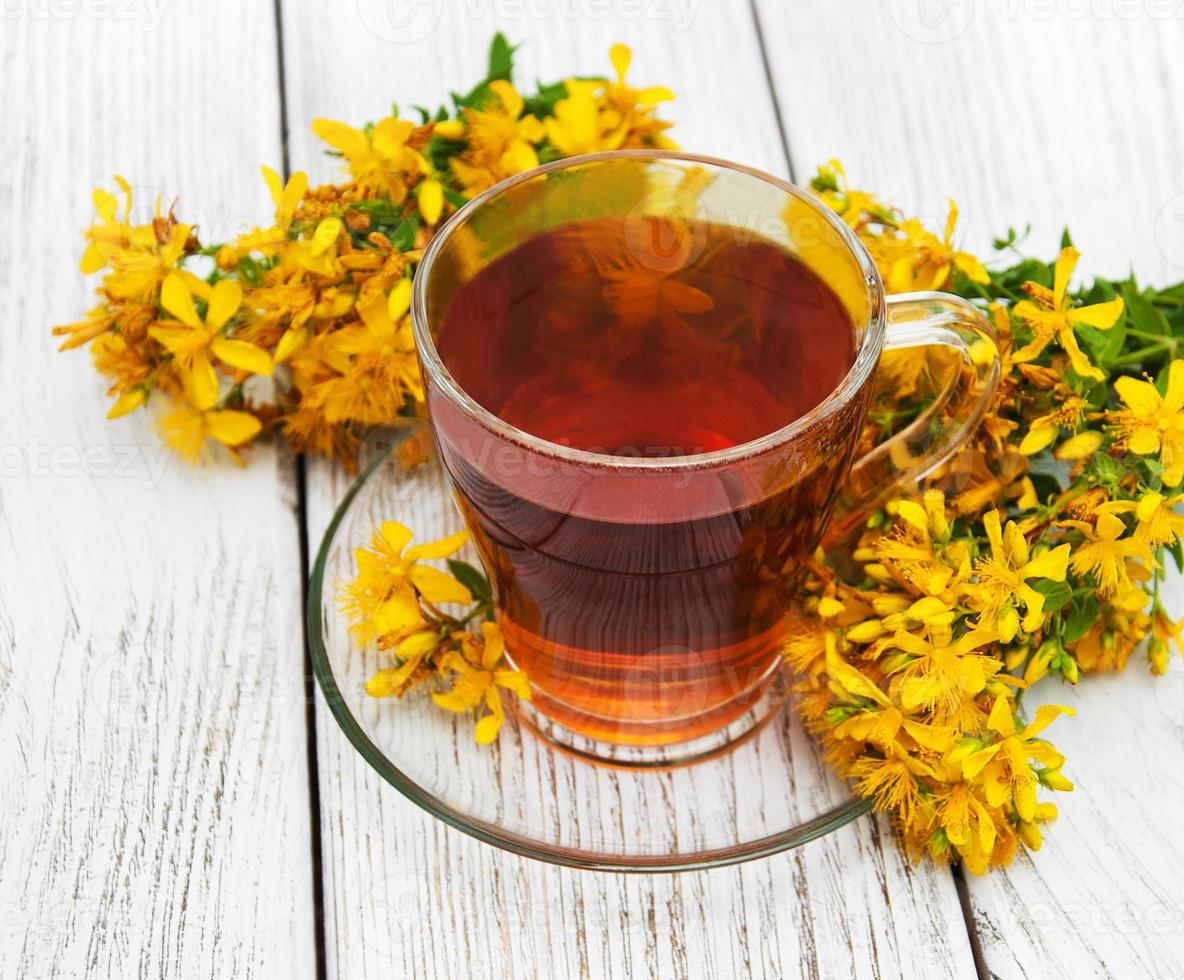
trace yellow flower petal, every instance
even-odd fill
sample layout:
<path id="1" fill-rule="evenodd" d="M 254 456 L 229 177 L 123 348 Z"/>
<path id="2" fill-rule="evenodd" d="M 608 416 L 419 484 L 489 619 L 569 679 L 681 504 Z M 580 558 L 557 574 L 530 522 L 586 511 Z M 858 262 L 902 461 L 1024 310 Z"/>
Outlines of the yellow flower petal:
<path id="1" fill-rule="evenodd" d="M 617 75 L 619 83 L 623 82 L 630 66 L 632 54 L 630 49 L 626 44 L 616 43 L 611 46 L 609 53 L 609 59 Z"/>
<path id="2" fill-rule="evenodd" d="M 1004 736 L 1010 736 L 1015 734 L 1016 728 L 1014 723 L 1013 708 L 1008 698 L 999 694 L 994 703 L 988 719 L 988 727 Z"/>
<path id="3" fill-rule="evenodd" d="M 459 531 L 435 542 L 428 542 L 408 548 L 404 555 L 407 561 L 414 561 L 424 559 L 437 559 L 449 557 L 462 548 L 468 540 L 468 531 Z"/>
<path id="4" fill-rule="evenodd" d="M 1034 425 L 1025 435 L 1019 446 L 1019 452 L 1024 455 L 1029 456 L 1041 451 L 1055 441 L 1059 430 L 1056 425 Z"/>
<path id="5" fill-rule="evenodd" d="M 1046 578 L 1058 581 L 1064 581 L 1071 549 L 1069 543 L 1058 547 L 1037 558 L 1031 560 L 1023 567 L 1022 572 L 1024 578 Z"/>
<path id="6" fill-rule="evenodd" d="M 413 532 L 405 525 L 398 521 L 384 521 L 380 529 L 380 533 L 387 548 L 396 555 L 402 554 L 403 550 L 413 537 Z"/>
<path id="7" fill-rule="evenodd" d="M 1155 414 L 1160 406 L 1161 399 L 1154 385 L 1150 382 L 1128 377 L 1120 377 L 1114 383 L 1114 388 L 1122 400 L 1135 415 L 1146 418 Z"/>
<path id="8" fill-rule="evenodd" d="M 473 600 L 470 590 L 448 574 L 429 566 L 415 566 L 410 573 L 410 579 L 427 601 L 434 603 L 448 602 L 469 603 Z"/>
<path id="9" fill-rule="evenodd" d="M 186 378 L 189 397 L 195 407 L 203 411 L 212 407 L 218 400 L 220 391 L 216 373 L 205 351 L 201 350 L 195 354 L 192 367 L 186 374 Z"/>
<path id="10" fill-rule="evenodd" d="M 1078 460 L 1090 457 L 1100 448 L 1103 440 L 1102 432 L 1092 431 L 1087 431 L 1074 436 L 1058 446 L 1054 454 L 1057 459 L 1064 460 Z"/>
<path id="11" fill-rule="evenodd" d="M 258 418 L 245 412 L 229 410 L 208 413 L 206 417 L 206 428 L 209 435 L 228 446 L 239 446 L 252 440 L 263 428 Z"/>
<path id="12" fill-rule="evenodd" d="M 417 206 L 421 214 L 428 225 L 433 226 L 439 221 L 444 202 L 443 188 L 441 183 L 435 179 L 427 179 L 420 183 L 417 194 Z"/>
<path id="13" fill-rule="evenodd" d="M 1079 252 L 1074 248 L 1070 246 L 1064 248 L 1056 261 L 1054 271 L 1054 293 L 1053 306 L 1059 310 L 1064 309 L 1065 296 L 1070 278 L 1080 256 Z"/>
<path id="14" fill-rule="evenodd" d="M 527 676 L 523 671 L 515 670 L 497 670 L 494 675 L 495 683 L 500 686 L 509 690 L 522 700 L 531 700 L 531 692 Z"/>
<path id="15" fill-rule="evenodd" d="M 964 252 L 957 252 L 954 256 L 954 265 L 975 283 L 986 285 L 990 282 L 989 274 L 979 259 L 970 253 Z"/>
<path id="16" fill-rule="evenodd" d="M 480 744 L 490 744 L 495 741 L 504 720 L 504 715 L 489 714 L 480 719 L 477 723 L 474 732 L 476 741 Z"/>
<path id="17" fill-rule="evenodd" d="M 107 263 L 107 259 L 97 245 L 92 241 L 87 247 L 84 252 L 80 262 L 80 270 L 84 275 L 88 275 L 98 271 L 105 267 Z"/>
<path id="18" fill-rule="evenodd" d="M 161 306 L 177 319 L 191 327 L 196 328 L 201 326 L 201 321 L 197 315 L 190 292 L 181 276 L 176 273 L 170 273 L 163 282 L 161 293 Z"/>
<path id="19" fill-rule="evenodd" d="M 1070 310 L 1067 315 L 1072 324 L 1084 324 L 1100 330 L 1107 330 L 1113 327 L 1122 314 L 1124 306 L 1123 298 L 1119 297 L 1110 301 Z"/>
<path id="20" fill-rule="evenodd" d="M 400 321 L 407 312 L 410 306 L 412 291 L 412 281 L 408 278 L 401 278 L 392 289 L 389 296 L 387 309 L 392 323 Z"/>
<path id="21" fill-rule="evenodd" d="M 276 348 L 274 359 L 274 363 L 283 363 L 306 344 L 309 338 L 309 331 L 305 326 L 289 327 L 282 336 Z"/>
<path id="22" fill-rule="evenodd" d="M 313 119 L 311 126 L 314 133 L 324 141 L 347 156 L 356 156 L 366 153 L 369 149 L 369 142 L 363 132 L 348 125 L 340 122 L 323 118 Z"/>
<path id="23" fill-rule="evenodd" d="M 1184 406 L 1184 360 L 1175 359 L 1170 363 L 1167 388 L 1163 398 L 1163 408 L 1166 413 L 1178 413 Z"/>
<path id="24" fill-rule="evenodd" d="M 146 388 L 141 387 L 134 387 L 123 391 L 112 406 L 107 414 L 107 419 L 116 419 L 129 413 L 144 403 L 147 396 Z"/>
<path id="25" fill-rule="evenodd" d="M 238 310 L 241 304 L 243 292 L 240 283 L 236 280 L 227 279 L 220 281 L 213 286 L 209 299 L 206 317 L 206 323 L 208 328 L 215 331 L 221 328 Z"/>
<path id="26" fill-rule="evenodd" d="M 210 345 L 213 354 L 231 366 L 259 375 L 270 376 L 273 372 L 273 362 L 266 351 L 250 343 L 243 341 L 215 338 Z"/>
<path id="27" fill-rule="evenodd" d="M 1071 707 L 1059 705 L 1042 705 L 1036 709 L 1033 721 L 1026 726 L 1020 734 L 1020 738 L 1027 739 L 1033 738 L 1045 729 L 1057 718 L 1063 714 L 1075 717 L 1076 711 Z"/>
<path id="28" fill-rule="evenodd" d="M 450 140 L 459 140 L 464 137 L 466 129 L 465 125 L 462 120 L 458 119 L 440 121 L 434 124 L 433 132 L 443 138 Z"/>
<path id="29" fill-rule="evenodd" d="M 482 659 L 482 665 L 487 670 L 493 670 L 502 658 L 505 650 L 504 638 L 499 627 L 494 623 L 486 621 L 482 623 L 482 631 L 484 642 L 484 647 Z"/>
<path id="30" fill-rule="evenodd" d="M 398 589 L 376 609 L 370 620 L 375 630 L 380 636 L 400 632 L 420 626 L 424 621 L 417 599 L 409 588 Z"/>
<path id="31" fill-rule="evenodd" d="M 524 100 L 511 83 L 501 79 L 489 82 L 489 90 L 498 98 L 508 115 L 516 120 L 524 108 Z"/>

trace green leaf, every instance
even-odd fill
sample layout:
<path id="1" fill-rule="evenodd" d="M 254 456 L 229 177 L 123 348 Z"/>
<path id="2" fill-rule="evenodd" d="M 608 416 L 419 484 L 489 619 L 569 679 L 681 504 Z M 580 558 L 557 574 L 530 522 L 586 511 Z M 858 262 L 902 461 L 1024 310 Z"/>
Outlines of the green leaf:
<path id="1" fill-rule="evenodd" d="M 503 34 L 499 32 L 494 35 L 492 40 L 489 53 L 488 70 L 486 81 L 499 79 L 510 81 L 512 77 L 513 65 L 513 55 L 515 47 L 511 46 Z"/>
<path id="2" fill-rule="evenodd" d="M 1054 481 L 1061 492 L 1068 489 L 1070 482 L 1069 476 L 1072 464 L 1068 461 L 1056 460 L 1051 451 L 1046 450 L 1030 458 L 1029 463 L 1029 471 L 1030 475 L 1049 478 Z"/>
<path id="3" fill-rule="evenodd" d="M 1089 630 L 1097 619 L 1098 613 L 1098 605 L 1096 594 L 1090 593 L 1074 599 L 1070 611 L 1064 619 L 1064 625 L 1061 636 L 1063 642 L 1072 643 L 1082 638 Z"/>
<path id="4" fill-rule="evenodd" d="M 541 119 L 554 114 L 556 103 L 567 96 L 566 81 L 561 81 L 546 85 L 539 83 L 537 93 L 525 100 L 524 111 Z"/>
<path id="5" fill-rule="evenodd" d="M 1061 238 L 1061 249 L 1068 247 L 1072 247 L 1073 243 L 1070 234 L 1069 230 L 1066 226 L 1063 230 Z"/>
<path id="6" fill-rule="evenodd" d="M 389 237 L 393 246 L 400 251 L 405 251 L 410 249 L 414 243 L 418 227 L 418 218 L 413 214 L 404 219 L 393 231 Z"/>
<path id="7" fill-rule="evenodd" d="M 447 564 L 452 575 L 471 592 L 475 599 L 482 601 L 488 600 L 491 596 L 491 588 L 485 576 L 476 568 L 463 560 L 455 559 L 448 559 Z"/>
<path id="8" fill-rule="evenodd" d="M 1184 573 L 1184 543 L 1177 537 L 1171 545 L 1165 546 L 1165 550 L 1173 557 L 1177 570 Z"/>
<path id="9" fill-rule="evenodd" d="M 1059 582 L 1049 579 L 1032 579 L 1027 583 L 1045 597 L 1044 610 L 1046 614 L 1060 610 L 1072 599 L 1072 589 L 1066 582 Z"/>
<path id="10" fill-rule="evenodd" d="M 1074 329 L 1076 334 L 1087 347 L 1095 364 L 1104 369 L 1111 369 L 1122 352 L 1126 341 L 1127 331 L 1125 318 L 1120 318 L 1116 324 L 1108 330 L 1103 331 L 1087 325 L 1077 325 Z"/>
<path id="11" fill-rule="evenodd" d="M 1166 336 L 1171 336 L 1172 330 L 1165 315 L 1144 293 L 1129 285 L 1124 285 L 1122 292 L 1127 314 L 1133 327 L 1142 332 Z"/>

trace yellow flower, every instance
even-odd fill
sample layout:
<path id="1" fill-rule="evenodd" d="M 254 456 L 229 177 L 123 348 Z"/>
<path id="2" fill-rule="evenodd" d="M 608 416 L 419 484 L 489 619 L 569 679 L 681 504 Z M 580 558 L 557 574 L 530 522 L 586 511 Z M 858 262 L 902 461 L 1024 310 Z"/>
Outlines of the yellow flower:
<path id="1" fill-rule="evenodd" d="M 869 214 L 887 210 L 869 193 L 849 187 L 843 164 L 837 159 L 832 159 L 825 165 L 819 166 L 817 175 L 812 182 L 816 194 L 851 227 L 856 228 L 868 219 Z M 910 360 L 914 363 L 919 360 L 915 355 Z"/>
<path id="2" fill-rule="evenodd" d="M 171 273 L 163 282 L 160 304 L 184 325 L 178 326 L 166 324 L 150 327 L 149 334 L 173 354 L 191 402 L 199 410 L 210 409 L 219 399 L 219 383 L 209 354 L 234 367 L 256 374 L 272 375 L 272 361 L 267 352 L 252 344 L 223 337 L 219 333 L 240 308 L 243 296 L 241 285 L 235 280 L 223 280 L 211 287 L 195 277 L 189 277 L 189 281 L 208 304 L 204 320 L 198 315 L 189 287 L 181 274 Z"/>
<path id="3" fill-rule="evenodd" d="M 276 228 L 286 232 L 308 188 L 307 174 L 301 171 L 292 174 L 285 185 L 281 182 L 280 176 L 271 168 L 264 166 L 261 169 L 275 207 Z"/>
<path id="4" fill-rule="evenodd" d="M 928 640 L 914 633 L 899 632 L 884 644 L 886 648 L 898 650 L 908 655 L 892 668 L 891 673 L 901 674 L 901 705 L 907 712 L 919 707 L 932 712 L 944 719 L 955 715 L 965 699 L 979 694 L 987 685 L 988 680 L 1002 668 L 1002 663 L 992 657 L 973 652 L 997 640 L 995 632 L 990 630 L 973 630 L 953 641 L 947 629 Z"/>
<path id="5" fill-rule="evenodd" d="M 407 143 L 416 127 L 412 123 L 392 116 L 383 119 L 364 131 L 340 122 L 322 118 L 313 121 L 312 128 L 315 134 L 342 154 L 360 193 L 365 197 L 385 198 L 398 205 L 406 198 L 410 179 L 430 169 L 419 153 Z"/>
<path id="6" fill-rule="evenodd" d="M 394 649 L 394 656 L 403 661 L 398 667 L 384 669 L 377 672 L 366 682 L 365 689 L 369 696 L 379 698 L 402 695 L 406 691 L 416 672 L 421 666 L 428 655 L 438 648 L 442 639 L 438 630 L 425 630 L 415 632 L 398 642 Z"/>
<path id="7" fill-rule="evenodd" d="M 860 795 L 874 799 L 874 809 L 879 810 L 892 809 L 906 824 L 912 820 L 920 797 L 920 789 L 917 779 L 917 775 L 929 775 L 926 767 L 897 744 L 888 758 L 862 756 L 850 768 L 848 774 L 851 778 L 858 780 L 856 788 Z"/>
<path id="8" fill-rule="evenodd" d="M 1067 295 L 1068 282 L 1081 253 L 1071 247 L 1065 247 L 1055 263 L 1053 290 L 1031 281 L 1025 282 L 1023 289 L 1033 298 L 1016 303 L 1013 312 L 1028 325 L 1035 335 L 1029 343 L 1013 354 L 1013 361 L 1024 362 L 1034 360 L 1054 337 L 1069 357 L 1073 370 L 1082 377 L 1104 380 L 1104 374 L 1091 364 L 1077 343 L 1074 328 L 1079 325 L 1086 325 L 1101 330 L 1111 329 L 1122 315 L 1124 306 L 1122 298 L 1084 307 L 1073 307 Z"/>
<path id="9" fill-rule="evenodd" d="M 631 49 L 624 44 L 616 43 L 610 48 L 609 57 L 616 74 L 616 81 L 608 84 L 606 88 L 607 99 L 622 113 L 630 112 L 635 106 L 650 107 L 665 101 L 672 101 L 675 97 L 671 90 L 664 86 L 652 86 L 640 89 L 629 86 L 626 80 L 632 57 Z"/>
<path id="10" fill-rule="evenodd" d="M 949 210 L 943 239 L 939 239 L 916 219 L 909 219 L 898 226 L 905 239 L 903 245 L 905 252 L 892 262 L 888 274 L 888 285 L 892 292 L 939 289 L 946 283 L 952 268 L 957 268 L 973 281 L 980 284 L 989 283 L 989 276 L 980 261 L 969 252 L 954 250 L 953 237 L 959 211 L 954 201 L 949 199 Z"/>
<path id="11" fill-rule="evenodd" d="M 1000 640 L 1006 644 L 1013 639 L 1019 626 L 1029 633 L 1038 629 L 1043 621 L 1043 595 L 1027 583 L 1027 579 L 1040 578 L 1064 581 L 1071 548 L 1065 544 L 1034 558 L 1030 557 L 1027 541 L 1015 522 L 1010 521 L 1002 529 L 999 511 L 993 510 L 984 515 L 983 522 L 991 550 L 990 556 L 982 558 L 976 565 L 977 581 L 976 590 L 985 603 L 980 615 L 980 625 L 993 626 L 1000 631 Z M 1023 604 L 1026 611 L 1022 621 L 1006 612 L 1015 607 L 1015 600 Z"/>
<path id="12" fill-rule="evenodd" d="M 1169 366 L 1166 394 L 1161 396 L 1153 382 L 1123 376 L 1115 382 L 1114 387 L 1126 409 L 1108 413 L 1122 447 L 1139 455 L 1148 456 L 1157 453 L 1164 468 L 1162 479 L 1167 487 L 1177 487 L 1184 478 L 1184 387 L 1184 360 L 1176 359 Z"/>
<path id="13" fill-rule="evenodd" d="M 370 425 L 385 423 L 398 414 L 408 395 L 417 401 L 423 400 L 422 384 L 416 360 L 413 333 L 407 312 L 410 302 L 411 280 L 403 277 L 387 296 L 380 294 L 356 309 L 360 319 L 329 334 L 323 342 L 324 357 L 339 374 L 318 384 L 308 396 L 310 406 L 319 409 L 330 422 L 355 421 Z"/>
<path id="14" fill-rule="evenodd" d="M 213 438 L 230 449 L 235 458 L 239 459 L 236 448 L 250 442 L 261 431 L 262 425 L 258 418 L 248 413 L 234 410 L 205 410 L 186 405 L 178 408 L 162 417 L 157 425 L 166 443 L 187 460 L 195 463 L 202 455 L 206 438 Z"/>
<path id="15" fill-rule="evenodd" d="M 1021 820 L 1017 827 L 1017 832 L 1028 848 L 1033 851 L 1037 851 L 1042 847 L 1043 837 L 1040 825 L 1056 818 L 1058 812 L 1056 805 L 1050 802 L 1037 804 L 1033 819 L 1029 821 Z"/>
<path id="16" fill-rule="evenodd" d="M 437 705 L 453 712 L 462 713 L 478 707 L 483 703 L 491 712 L 478 720 L 475 731 L 476 741 L 481 744 L 491 743 L 496 737 L 504 719 L 504 713 L 499 688 L 507 689 L 524 700 L 530 700 L 531 694 L 526 676 L 523 672 L 498 666 L 503 662 L 505 646 L 501 631 L 495 623 L 483 622 L 482 627 L 483 641 L 479 660 L 474 664 L 458 654 L 451 653 L 442 658 L 441 669 L 453 672 L 457 675 L 450 690 L 443 693 L 436 692 L 431 696 Z"/>
<path id="17" fill-rule="evenodd" d="M 1096 527 L 1082 521 L 1064 521 L 1063 525 L 1077 528 L 1085 535 L 1087 542 L 1077 546 L 1070 563 L 1073 570 L 1081 575 L 1093 574 L 1097 580 L 1099 592 L 1104 595 L 1111 595 L 1122 585 L 1128 584 L 1127 559 L 1147 557 L 1148 551 L 1145 543 L 1134 538 L 1121 538 L 1127 529 L 1121 518 L 1107 511 L 1098 515 Z"/>
<path id="18" fill-rule="evenodd" d="M 1076 429 L 1080 423 L 1085 405 L 1084 399 L 1075 395 L 1065 395 L 1064 400 L 1052 411 L 1045 415 L 1033 419 L 1019 447 L 1019 452 L 1025 455 L 1034 455 L 1055 442 L 1062 427 Z"/>
<path id="19" fill-rule="evenodd" d="M 1115 500 L 1104 505 L 1106 513 L 1134 513 L 1137 521 L 1133 537 L 1151 550 L 1164 545 L 1171 545 L 1179 538 L 1184 538 L 1184 515 L 1179 514 L 1176 509 L 1184 498 L 1184 493 L 1167 498 L 1159 492 L 1147 491 L 1137 500 Z"/>
<path id="20" fill-rule="evenodd" d="M 490 99 L 479 109 L 469 108 L 464 110 L 466 151 L 450 159 L 450 166 L 455 176 L 469 194 L 477 193 L 510 176 L 538 166 L 539 160 L 535 145 L 541 142 L 545 135 L 544 124 L 531 114 L 523 115 L 525 101 L 511 83 L 504 80 L 495 80 L 489 83 Z"/>
<path id="21" fill-rule="evenodd" d="M 629 129 L 627 116 L 614 109 L 603 111 L 598 98 L 599 83 L 572 79 L 566 82 L 568 97 L 557 101 L 553 115 L 545 119 L 546 134 L 553 147 L 565 157 L 621 148 Z"/>
<path id="22" fill-rule="evenodd" d="M 1173 621 L 1162 607 L 1157 603 L 1153 612 L 1151 624 L 1151 637 L 1149 643 L 1149 657 L 1154 675 L 1161 675 L 1166 672 L 1172 645 L 1180 652 L 1184 654 L 1184 621 Z"/>
<path id="23" fill-rule="evenodd" d="M 938 811 L 941 823 L 951 844 L 963 854 L 978 852 L 988 856 L 993 849 L 996 837 L 996 828 L 993 818 L 970 784 L 959 781 L 941 800 Z"/>
<path id="24" fill-rule="evenodd" d="M 1038 708 L 1033 721 L 1021 730 L 1016 729 L 1012 703 L 1003 695 L 996 698 L 988 720 L 988 728 L 1002 737 L 982 749 L 975 740 L 968 740 L 953 751 L 947 761 L 959 766 L 965 778 L 980 781 L 989 807 L 1001 807 L 1010 797 L 1021 820 L 1031 822 L 1035 819 L 1037 806 L 1036 800 L 1037 776 L 1028 761 L 1033 760 L 1053 770 L 1058 770 L 1065 760 L 1049 743 L 1035 737 L 1061 714 L 1075 715 L 1073 708 L 1055 705 L 1045 705 Z"/>
<path id="25" fill-rule="evenodd" d="M 223 246 L 219 253 L 218 262 L 220 268 L 229 269 L 235 266 L 238 254 L 256 252 L 269 256 L 275 255 L 278 249 L 288 242 L 291 224 L 295 214 L 308 189 L 308 178 L 304 172 L 295 172 L 284 184 L 277 172 L 266 166 L 262 166 L 261 170 L 274 206 L 275 224 L 267 229 L 256 228 L 237 237 L 233 249 Z"/>
<path id="26" fill-rule="evenodd" d="M 110 271 L 103 279 L 103 291 L 112 301 L 152 302 L 163 279 L 175 268 L 191 238 L 192 226 L 176 223 L 171 214 L 162 216 L 157 198 L 153 222 L 140 226 L 131 226 L 132 191 L 124 178 L 115 177 L 126 198 L 125 214 L 122 220 L 117 217 L 118 199 L 116 195 L 97 188 L 92 196 L 100 222 L 86 231 L 88 244 L 81 261 L 81 271 L 87 275 L 109 267 Z"/>
<path id="27" fill-rule="evenodd" d="M 340 606 L 351 618 L 355 635 L 363 644 L 377 637 L 394 637 L 401 640 L 421 631 L 426 622 L 416 593 L 429 603 L 454 602 L 467 603 L 473 601 L 469 590 L 449 574 L 432 567 L 418 564 L 422 560 L 448 557 L 463 547 L 468 535 L 462 531 L 437 541 L 409 547 L 413 534 L 406 526 L 396 521 L 387 521 L 375 532 L 369 546 L 355 549 L 356 577 L 342 587 Z"/>
<path id="28" fill-rule="evenodd" d="M 416 191 L 416 201 L 419 212 L 429 226 L 435 226 L 441 215 L 444 203 L 443 186 L 440 181 L 434 178 L 429 178 L 418 184 Z"/>
<path id="29" fill-rule="evenodd" d="M 1054 453 L 1055 459 L 1062 460 L 1075 461 L 1089 458 L 1097 452 L 1103 441 L 1102 433 L 1092 430 L 1088 430 L 1072 437 L 1057 447 Z"/>

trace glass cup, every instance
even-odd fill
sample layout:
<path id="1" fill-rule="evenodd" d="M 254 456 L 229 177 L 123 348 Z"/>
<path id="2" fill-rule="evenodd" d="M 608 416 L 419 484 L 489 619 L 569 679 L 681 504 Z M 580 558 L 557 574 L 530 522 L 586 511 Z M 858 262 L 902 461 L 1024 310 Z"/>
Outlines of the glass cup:
<path id="1" fill-rule="evenodd" d="M 429 413 L 443 466 L 492 585 L 509 659 L 529 677 L 532 699 L 515 706 L 524 723 L 562 750 L 615 766 L 661 766 L 685 763 L 722 751 L 754 731 L 781 703 L 775 681 L 802 565 L 825 537 L 830 541 L 849 531 L 869 508 L 942 464 L 968 438 L 984 412 L 999 377 L 999 359 L 985 316 L 976 306 L 942 292 L 886 296 L 873 260 L 846 224 L 811 194 L 774 177 L 725 161 L 666 151 L 618 151 L 557 161 L 502 182 L 468 203 L 434 236 L 415 275 L 412 317 Z M 482 406 L 453 379 L 435 344 L 440 325 L 456 292 L 492 262 L 533 237 L 591 218 L 620 220 L 625 242 L 645 238 L 645 262 L 686 262 L 694 256 L 705 221 L 775 242 L 827 284 L 848 313 L 854 334 L 854 362 L 834 390 L 812 410 L 777 430 L 726 450 L 672 455 L 609 455 L 552 443 L 514 427 Z M 949 377 L 920 418 L 858 460 L 854 459 L 882 351 L 928 346 Z"/>

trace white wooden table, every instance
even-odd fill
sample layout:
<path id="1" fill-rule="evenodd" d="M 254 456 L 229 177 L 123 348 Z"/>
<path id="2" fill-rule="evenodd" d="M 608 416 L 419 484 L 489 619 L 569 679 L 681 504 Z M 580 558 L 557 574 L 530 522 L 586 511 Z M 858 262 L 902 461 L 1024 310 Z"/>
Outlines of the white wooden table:
<path id="1" fill-rule="evenodd" d="M 1136 664 L 1125 677 L 1092 679 L 1061 697 L 1081 713 L 1056 731 L 1077 785 L 1041 854 L 981 880 L 906 862 L 885 823 L 868 817 L 799 850 L 736 868 L 661 877 L 623 877 L 559 869 L 508 856 L 436 823 L 381 782 L 343 738 L 309 679 L 300 626 L 303 563 L 348 482 L 341 471 L 261 447 L 248 467 L 193 468 L 163 454 L 145 416 L 106 423 L 102 384 L 79 355 L 57 355 L 48 326 L 75 318 L 91 301 L 77 270 L 80 227 L 91 217 L 90 189 L 121 172 L 148 198 L 159 193 L 216 241 L 270 214 L 259 163 L 332 174 L 307 126 L 316 115 L 358 122 L 385 114 L 391 101 L 430 104 L 478 76 L 494 29 L 521 43 L 520 80 L 607 69 L 607 46 L 619 39 L 635 47 L 634 81 L 672 86 L 681 145 L 805 180 L 817 163 L 837 154 L 854 180 L 934 219 L 950 194 L 963 208 L 966 244 L 985 253 L 992 234 L 1031 220 L 1033 249 L 1050 255 L 1066 219 L 1091 270 L 1122 274 L 1131 262 L 1149 282 L 1184 278 L 1184 3 L 1149 0 L 482 0 L 236 0 L 0 0 L 0 837 L 0 977 L 460 977 L 1149 976 L 1184 976 L 1184 671 L 1155 682 Z"/>

